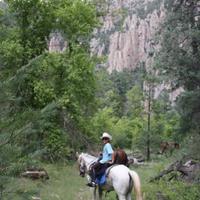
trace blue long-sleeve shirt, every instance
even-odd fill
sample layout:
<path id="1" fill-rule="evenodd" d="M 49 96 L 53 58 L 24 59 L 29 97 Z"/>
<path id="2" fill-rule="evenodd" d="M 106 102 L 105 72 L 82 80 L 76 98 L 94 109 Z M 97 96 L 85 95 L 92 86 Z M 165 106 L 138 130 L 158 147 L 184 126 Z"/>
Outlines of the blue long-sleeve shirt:
<path id="1" fill-rule="evenodd" d="M 99 162 L 103 164 L 104 163 L 108 162 L 108 161 L 112 160 L 112 157 L 113 151 L 112 147 L 110 143 L 106 143 L 103 148 L 103 154 L 102 158 Z"/>

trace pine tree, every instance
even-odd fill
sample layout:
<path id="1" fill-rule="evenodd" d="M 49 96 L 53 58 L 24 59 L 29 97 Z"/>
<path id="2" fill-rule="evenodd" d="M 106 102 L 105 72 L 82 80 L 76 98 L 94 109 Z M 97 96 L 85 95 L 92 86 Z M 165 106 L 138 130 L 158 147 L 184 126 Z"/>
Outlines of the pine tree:
<path id="1" fill-rule="evenodd" d="M 95 11 L 94 7 L 89 3 L 78 0 L 74 1 L 68 0 L 52 1 L 28 0 L 6 0 L 6 7 L 1 13 L 1 25 L 4 28 L 0 32 L 2 36 L 0 46 L 1 77 L 3 81 L 0 86 L 1 91 L 0 95 L 1 115 L 0 127 L 1 131 L 0 137 L 3 141 L 0 145 L 0 149 L 3 151 L 4 144 L 12 145 L 20 148 L 21 157 L 32 154 L 54 161 L 58 159 L 69 159 L 72 151 L 76 148 L 87 146 L 89 142 L 90 133 L 88 130 L 89 122 L 88 122 L 94 106 L 94 91 L 95 87 L 94 74 L 94 60 L 89 56 L 88 39 L 93 29 L 97 23 Z M 64 53 L 51 53 L 47 52 L 48 41 L 50 33 L 55 30 L 61 32 L 70 45 Z"/>
<path id="2" fill-rule="evenodd" d="M 184 1 L 166 1 L 167 15 L 166 21 L 163 25 L 162 33 L 162 47 L 160 52 L 159 61 L 159 66 L 162 67 L 162 73 L 170 77 L 174 88 L 183 87 L 184 91 L 179 99 L 178 103 L 179 107 L 179 111 L 182 117 L 182 131 L 186 132 L 191 131 L 200 134 L 200 103 L 199 99 L 200 91 L 200 36 L 200 28 L 199 5 L 198 0 L 190 1 L 182 0 Z"/>

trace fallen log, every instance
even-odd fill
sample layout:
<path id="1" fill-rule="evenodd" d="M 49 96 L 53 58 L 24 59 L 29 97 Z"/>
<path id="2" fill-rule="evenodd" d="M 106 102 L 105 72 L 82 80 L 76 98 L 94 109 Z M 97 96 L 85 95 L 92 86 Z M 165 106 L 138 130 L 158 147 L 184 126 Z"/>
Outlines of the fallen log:
<path id="1" fill-rule="evenodd" d="M 34 179 L 41 179 L 39 178 L 44 179 L 49 179 L 48 172 L 47 174 L 46 170 L 42 169 L 28 169 L 20 175 L 23 177 Z"/>
<path id="2" fill-rule="evenodd" d="M 161 173 L 156 176 L 150 179 L 150 183 L 151 182 L 158 180 L 163 177 L 163 176 L 168 174 L 174 171 L 176 171 L 178 165 L 180 165 L 180 161 L 177 161 L 172 164 L 166 169 L 160 172 Z"/>
<path id="3" fill-rule="evenodd" d="M 41 198 L 39 197 L 32 196 L 32 199 L 35 200 L 41 200 Z"/>
<path id="4" fill-rule="evenodd" d="M 158 180 L 164 176 L 173 172 L 179 172 L 180 174 L 180 178 L 188 182 L 196 182 L 200 183 L 200 162 L 194 161 L 195 160 L 190 160 L 184 161 L 184 159 L 178 161 L 176 161 L 173 163 L 166 169 L 162 171 L 156 176 L 150 179 L 150 183 L 151 182 Z M 173 175 L 168 179 L 171 180 L 176 176 Z"/>
<path id="5" fill-rule="evenodd" d="M 144 163 L 144 159 L 140 159 L 140 160 L 136 158 L 132 157 L 128 157 L 128 164 L 131 165 L 143 165 Z"/>
<path id="6" fill-rule="evenodd" d="M 143 165 L 145 161 L 145 159 L 141 153 L 137 152 L 129 154 L 128 155 L 128 161 L 129 165 Z"/>

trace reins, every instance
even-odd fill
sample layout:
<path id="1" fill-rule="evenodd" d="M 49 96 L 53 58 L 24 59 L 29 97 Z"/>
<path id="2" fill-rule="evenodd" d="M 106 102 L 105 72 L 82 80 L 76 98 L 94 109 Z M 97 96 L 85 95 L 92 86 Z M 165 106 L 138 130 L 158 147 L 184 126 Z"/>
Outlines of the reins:
<path id="1" fill-rule="evenodd" d="M 87 169 L 90 170 L 91 167 L 93 163 L 95 163 L 98 158 L 97 158 L 93 156 L 88 155 L 90 154 L 84 154 L 82 157 L 82 159 L 84 163 L 85 164 Z M 85 155 L 85 157 L 92 157 L 91 159 L 94 159 L 91 161 L 86 162 L 86 158 L 85 159 L 83 158 L 84 156 Z"/>

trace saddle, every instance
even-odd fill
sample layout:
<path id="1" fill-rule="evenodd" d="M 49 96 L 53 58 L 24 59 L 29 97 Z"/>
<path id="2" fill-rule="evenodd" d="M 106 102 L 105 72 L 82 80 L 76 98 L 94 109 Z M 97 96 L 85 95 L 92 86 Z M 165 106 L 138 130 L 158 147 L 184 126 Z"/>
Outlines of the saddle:
<path id="1" fill-rule="evenodd" d="M 128 166 L 128 159 L 127 155 L 123 149 L 118 149 L 114 151 L 114 160 L 113 164 L 104 165 L 102 169 L 101 167 L 98 171 L 98 175 L 96 175 L 96 179 L 95 182 L 99 185 L 104 185 L 106 182 L 106 178 L 108 175 L 110 171 L 113 167 L 117 165 L 122 164 L 126 166 Z"/>
<path id="2" fill-rule="evenodd" d="M 116 166 L 120 164 L 114 164 L 112 165 L 106 169 L 104 173 L 96 177 L 96 178 L 95 182 L 99 185 L 101 186 L 106 184 L 106 180 L 109 174 L 111 169 Z"/>

